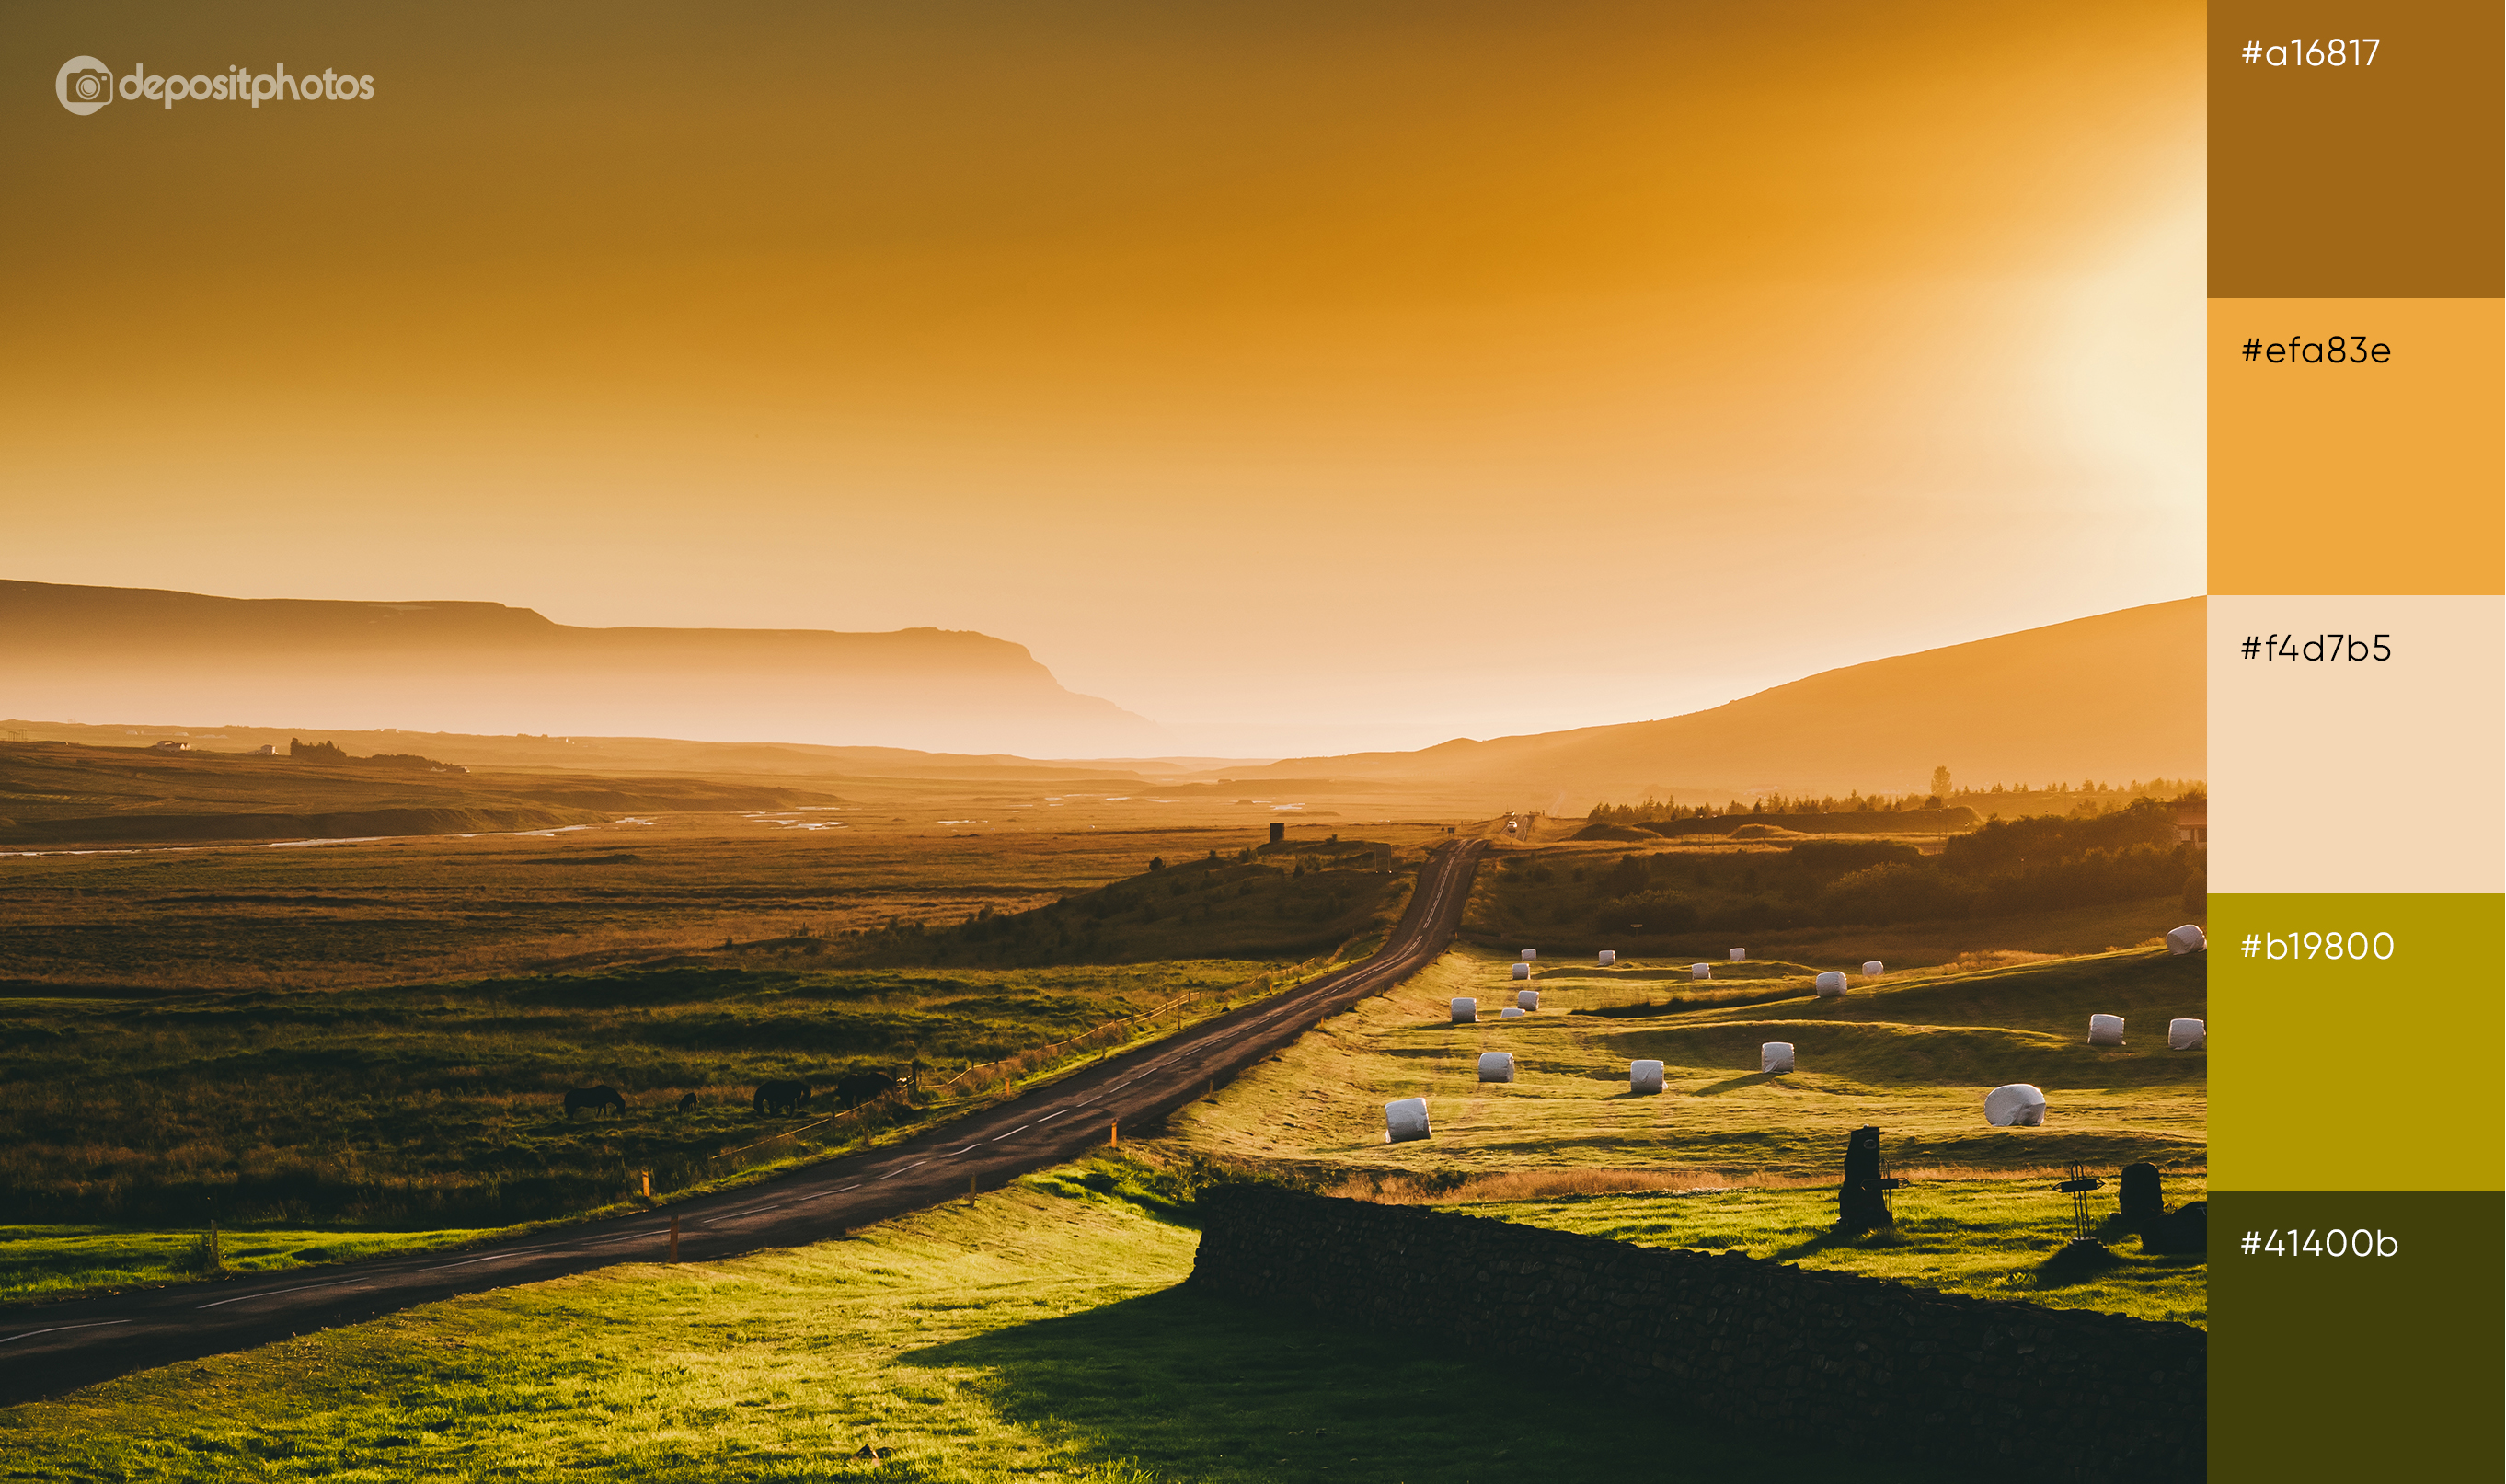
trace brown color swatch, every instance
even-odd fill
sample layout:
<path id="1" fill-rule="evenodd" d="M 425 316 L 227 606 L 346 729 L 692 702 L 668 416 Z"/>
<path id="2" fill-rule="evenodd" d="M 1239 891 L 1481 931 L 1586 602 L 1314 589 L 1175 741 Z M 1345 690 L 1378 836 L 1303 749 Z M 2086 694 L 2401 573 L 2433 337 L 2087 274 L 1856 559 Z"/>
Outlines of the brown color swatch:
<path id="1" fill-rule="evenodd" d="M 2209 8 L 2209 295 L 2214 298 L 2322 296 L 2492 297 L 2506 291 L 2506 219 L 2501 213 L 2501 118 L 2506 118 L 2506 75 L 2500 75 L 2501 8 L 2490 0 L 2400 0 L 2373 5 L 2233 0 Z M 2371 65 L 2335 68 L 2245 62 L 2244 44 L 2329 41 L 2377 38 Z"/>

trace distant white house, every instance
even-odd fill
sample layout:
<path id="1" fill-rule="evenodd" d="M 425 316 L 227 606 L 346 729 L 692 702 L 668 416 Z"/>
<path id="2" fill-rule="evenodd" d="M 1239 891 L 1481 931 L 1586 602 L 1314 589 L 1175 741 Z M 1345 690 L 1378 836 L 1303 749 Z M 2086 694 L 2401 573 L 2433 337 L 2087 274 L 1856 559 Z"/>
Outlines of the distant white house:
<path id="1" fill-rule="evenodd" d="M 162 740 L 154 743 L 151 750 L 168 753 L 179 753 L 192 751 L 191 743 L 170 740 Z"/>
<path id="2" fill-rule="evenodd" d="M 275 744 L 264 744 L 255 749 L 254 756 L 274 757 L 278 755 L 279 750 Z"/>

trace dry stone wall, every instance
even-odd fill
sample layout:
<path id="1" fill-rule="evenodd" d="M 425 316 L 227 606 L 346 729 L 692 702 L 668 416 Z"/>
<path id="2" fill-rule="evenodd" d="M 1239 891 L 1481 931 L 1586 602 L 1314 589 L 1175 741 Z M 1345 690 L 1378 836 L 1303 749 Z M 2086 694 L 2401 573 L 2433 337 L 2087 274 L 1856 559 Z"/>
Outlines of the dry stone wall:
<path id="1" fill-rule="evenodd" d="M 2082 1481 L 2200 1479 L 2205 1471 L 2206 1332 L 2190 1325 L 1966 1297 L 1728 1253 L 1657 1249 L 1442 1212 L 1318 1197 L 1264 1186 L 1222 1186 L 1200 1194 L 1203 1230 L 1192 1285 L 1215 1294 L 1471 1346 L 1552 1377 L 1669 1403 L 1689 1415 L 1808 1443 L 1887 1449 L 1892 1459 L 1935 1462 L 1940 1476 Z"/>

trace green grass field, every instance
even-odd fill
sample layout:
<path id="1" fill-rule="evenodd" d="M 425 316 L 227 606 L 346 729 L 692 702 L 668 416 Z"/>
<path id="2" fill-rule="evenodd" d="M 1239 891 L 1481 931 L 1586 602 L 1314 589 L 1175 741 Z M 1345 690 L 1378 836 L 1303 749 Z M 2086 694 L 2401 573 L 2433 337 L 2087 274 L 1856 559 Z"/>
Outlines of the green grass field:
<path id="1" fill-rule="evenodd" d="M 1533 980 L 1542 1008 L 1516 1021 L 1495 1018 L 1517 992 L 1507 961 L 1481 952 L 1453 952 L 1390 995 L 1365 1001 L 1171 1122 L 1175 1145 L 1220 1158 L 1287 1169 L 1349 1194 L 1413 1199 L 1483 1182 L 1474 1207 L 1569 1226 L 1588 1217 L 1580 1205 L 1536 1216 L 1521 1197 L 1651 1187 L 1657 1193 L 1597 1200 L 1588 1216 L 1613 1228 L 1656 1222 L 1680 1245 L 1725 1246 L 1992 1296 L 2195 1319 L 2205 1311 L 2201 1266 L 2130 1262 L 2093 1283 L 2047 1286 L 2030 1276 L 2069 1217 L 2050 1187 L 2075 1160 L 2112 1183 L 2122 1163 L 2149 1159 L 2167 1176 L 2171 1201 L 2198 1199 L 2206 1177 L 2206 1054 L 2166 1051 L 2165 1021 L 2207 1012 L 2203 961 L 2147 948 L 1890 975 L 1837 1001 L 1810 995 L 1811 965 L 1759 960 L 1696 986 L 1684 966 L 1544 967 Z M 1847 1134 L 1864 1123 L 1880 1126 L 1891 1167 L 1918 1182 L 1903 1199 L 1908 1222 L 1893 1240 L 1804 1247 L 1829 1221 Z M 2036 1082 L 2050 1099 L 2043 1128 L 1991 1129 L 1982 1117 L 1984 1093 L 2008 1081 Z M 1382 1104 L 1424 1096 L 1435 1133 L 1425 1142 L 1383 1143 Z M 2104 1051 L 2084 1044 L 2091 1013 L 2126 1015 L 2128 1045 Z M 1627 1064 L 1640 1058 L 1665 1062 L 1665 1093 L 1631 1096 Z M 1476 1065 L 1486 1050 L 1516 1055 L 1517 1081 L 1480 1083 Z M 1795 1073 L 1762 1074 L 1758 1047 L 1769 1040 L 1797 1046 Z M 1450 1025 L 1449 999 L 1479 998 L 1479 1024 Z M 1697 993 L 1759 1002 L 1663 1007 Z M 1735 1187 L 1738 1193 L 1673 1197 L 1663 1188 Z"/>
<path id="2" fill-rule="evenodd" d="M 118 1227 L 0 1226 L 0 1305 L 195 1281 L 210 1276 L 205 1231 L 133 1231 Z M 244 1275 L 292 1272 L 341 1262 L 458 1246 L 497 1234 L 469 1228 L 428 1232 L 345 1232 L 334 1230 L 257 1229 L 220 1232 L 218 1259 L 226 1272 Z"/>
<path id="3" fill-rule="evenodd" d="M 709 1157 L 835 1110 L 815 1105 L 793 1117 L 759 1118 L 749 1105 L 756 1081 L 797 1075 L 823 1088 L 846 1069 L 896 1069 L 918 1055 L 926 1083 L 1148 1010 L 1185 993 L 1246 986 L 1278 965 L 1244 959 L 1011 970 L 785 968 L 690 966 L 505 980 L 441 988 L 12 1005 L 0 1068 L 13 1094 L 0 1107 L 0 1199 L 21 1219 L 198 1228 L 212 1212 L 231 1226 L 401 1228 L 505 1225 L 600 1208 L 620 1200 L 648 1169 L 660 1193 L 718 1178 Z M 562 1092 L 598 1082 L 620 1089 L 629 1106 L 623 1116 L 564 1115 Z"/>
<path id="4" fill-rule="evenodd" d="M 1103 1162 L 1065 1168 L 829 1243 L 709 1265 L 634 1265 L 435 1304 L 382 1320 L 104 1383 L 62 1400 L 0 1409 L 0 1476 L 73 1484 L 111 1480 L 546 1480 L 623 1476 L 652 1481 L 1059 1480 L 1158 1484 L 1349 1479 L 1433 1484 L 1615 1475 L 1635 1462 L 1673 1480 L 1738 1476 L 1806 1483 L 1846 1470 L 1880 1481 L 1923 1477 L 1917 1464 L 1846 1460 L 1544 1384 L 1494 1354 L 1327 1327 L 1181 1289 L 1196 1237 L 1136 1199 L 1140 1171 Z"/>

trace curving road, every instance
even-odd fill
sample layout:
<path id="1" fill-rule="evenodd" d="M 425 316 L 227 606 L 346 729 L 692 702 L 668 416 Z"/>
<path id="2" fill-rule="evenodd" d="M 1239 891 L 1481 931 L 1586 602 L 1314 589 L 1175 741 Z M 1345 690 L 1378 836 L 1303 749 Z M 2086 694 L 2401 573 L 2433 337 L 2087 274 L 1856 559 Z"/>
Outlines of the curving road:
<path id="1" fill-rule="evenodd" d="M 986 1187 L 1073 1158 L 1105 1141 L 1108 1122 L 1146 1122 L 1189 1101 L 1207 1084 L 1269 1056 L 1328 1016 L 1399 983 L 1440 954 L 1455 932 L 1484 841 L 1444 843 L 1429 855 L 1407 912 L 1376 956 L 1283 995 L 1239 1009 L 890 1147 L 822 1163 L 765 1183 L 677 1203 L 665 1210 L 591 1222 L 522 1242 L 363 1263 L 336 1270 L 150 1290 L 40 1307 L 0 1320 L 0 1405 L 52 1395 L 137 1369 L 242 1349 L 313 1329 L 349 1323 L 438 1299 L 664 1255 L 670 1217 L 679 1218 L 682 1260 L 714 1260 L 769 1248 L 802 1245 L 947 1200 L 979 1180 Z"/>

